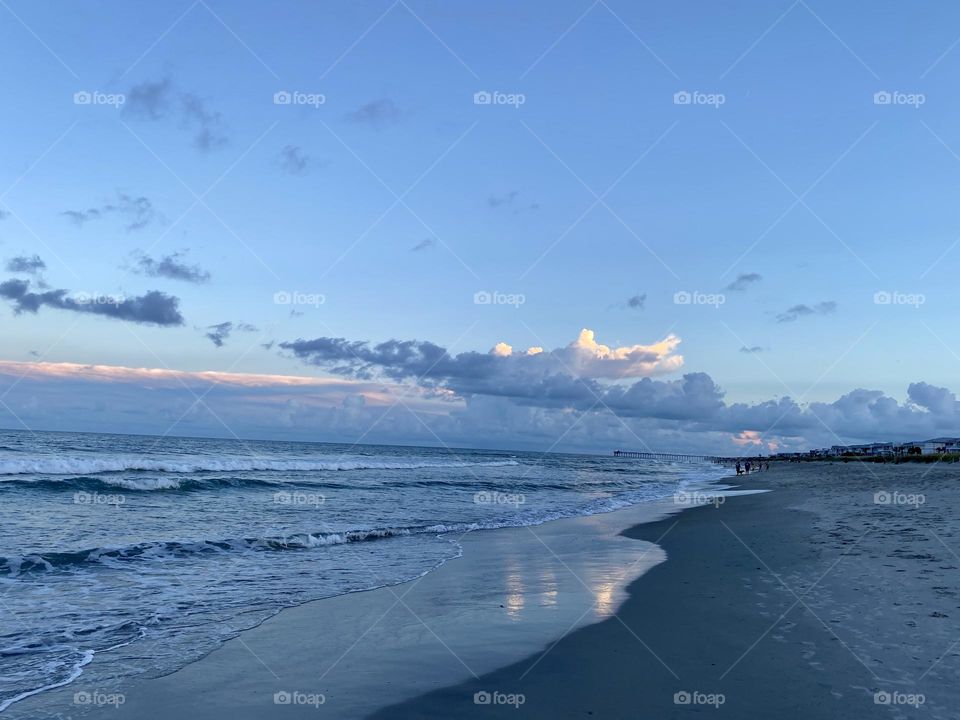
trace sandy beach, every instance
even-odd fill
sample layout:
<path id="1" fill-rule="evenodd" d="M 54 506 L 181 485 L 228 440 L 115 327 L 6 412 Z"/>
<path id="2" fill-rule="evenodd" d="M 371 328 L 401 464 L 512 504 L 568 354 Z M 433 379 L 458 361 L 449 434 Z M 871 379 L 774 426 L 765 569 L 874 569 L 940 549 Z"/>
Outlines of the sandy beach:
<path id="1" fill-rule="evenodd" d="M 307 604 L 283 612 L 180 671 L 162 678 L 121 681 L 109 688 L 87 688 L 82 681 L 12 707 L 10 717 L 37 717 L 39 711 L 93 717 L 353 717 L 394 718 L 489 717 L 579 718 L 758 717 L 953 717 L 960 698 L 957 616 L 959 612 L 955 520 L 960 502 L 952 467 L 813 463 L 774 465 L 770 471 L 732 480 L 740 489 L 772 492 L 726 496 L 720 502 L 690 509 L 670 502 L 522 528 L 473 533 L 463 538 L 463 556 L 411 583 Z M 76 692 L 123 694 L 121 706 L 76 706 Z"/>

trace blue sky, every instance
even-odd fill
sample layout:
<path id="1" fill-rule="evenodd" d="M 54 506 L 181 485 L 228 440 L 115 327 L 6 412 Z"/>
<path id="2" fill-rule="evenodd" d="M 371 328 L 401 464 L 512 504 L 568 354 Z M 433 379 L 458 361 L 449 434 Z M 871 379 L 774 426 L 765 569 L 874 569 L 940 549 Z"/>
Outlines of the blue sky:
<path id="1" fill-rule="evenodd" d="M 907 397 L 911 382 L 951 388 L 960 358 L 955 326 L 960 130 L 955 80 L 960 66 L 960 10 L 950 3 L 796 3 L 441 2 L 284 3 L 269 10 L 250 2 L 10 2 L 0 9 L 0 52 L 11 71 L 0 78 L 5 110 L 0 116 L 0 254 L 4 261 L 38 255 L 46 266 L 39 274 L 2 274 L 76 293 L 138 297 L 155 290 L 180 299 L 181 326 L 156 326 L 44 305 L 35 313 L 4 301 L 2 361 L 351 378 L 420 386 L 415 376 L 387 377 L 385 365 L 346 369 L 328 356 L 294 355 L 278 344 L 318 338 L 428 341 L 456 353 L 487 353 L 496 343 L 564 349 L 587 327 L 609 347 L 649 346 L 674 333 L 683 367 L 650 371 L 663 382 L 678 382 L 684 373 L 707 373 L 730 404 L 779 400 L 828 403 L 857 388 L 879 391 L 919 414 L 932 412 Z M 5 426 L 43 428 L 66 422 L 55 400 L 37 408 L 43 378 L 10 366 Z M 700 428 L 687 416 L 624 430 L 623 442 L 723 445 L 728 425 Z M 146 274 L 143 261 L 169 258 L 210 278 L 202 283 Z M 494 396 L 514 409 L 525 404 L 510 394 L 471 393 L 446 378 L 416 392 L 450 391 L 468 405 Z M 323 296 L 323 304 L 294 307 L 273 302 L 278 291 Z M 274 104 L 280 90 L 324 96 L 317 106 Z M 123 94 L 124 105 L 74 103 L 75 92 Z M 130 421 L 108 402 L 95 429 L 124 429 Z M 480 291 L 521 295 L 520 306 L 475 304 Z M 474 104 L 479 91 L 521 95 L 523 104 Z M 681 292 L 722 296 L 723 305 L 677 304 Z M 558 440 L 553 417 L 527 444 L 547 447 Z M 223 434 L 225 425 L 208 417 L 180 431 Z M 229 322 L 236 326 L 219 347 L 205 336 L 211 326 Z M 479 420 L 450 441 L 485 444 Z M 830 430 L 846 439 L 878 428 L 854 422 Z M 150 415 L 151 392 L 137 385 L 124 390 Z M 322 440 L 333 430 L 317 418 L 306 432 Z M 65 214 L 93 209 L 101 214 L 78 225 Z M 605 446 L 614 437 L 577 438 L 576 446 Z M 779 439 L 780 444 L 814 442 L 810 432 Z M 232 433 L 268 432 L 238 419 Z M 76 393 L 91 392 L 88 380 L 70 376 Z M 138 430 L 167 431 L 145 417 Z M 892 103 L 876 104 L 877 92 L 892 92 Z M 86 426 L 81 407 L 67 424 Z M 674 101 L 681 91 L 694 94 L 690 105 Z M 742 428 L 779 437 L 780 428 Z M 892 293 L 893 303 L 877 304 L 876 293 Z"/>

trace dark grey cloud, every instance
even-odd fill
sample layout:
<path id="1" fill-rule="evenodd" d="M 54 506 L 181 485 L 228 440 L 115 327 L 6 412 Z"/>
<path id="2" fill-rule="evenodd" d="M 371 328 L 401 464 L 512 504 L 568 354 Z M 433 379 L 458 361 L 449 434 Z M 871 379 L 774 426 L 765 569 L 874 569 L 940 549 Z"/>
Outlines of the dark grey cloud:
<path id="1" fill-rule="evenodd" d="M 229 321 L 205 327 L 206 332 L 204 336 L 211 340 L 216 347 L 222 347 L 233 332 L 257 332 L 257 327 L 246 323 L 235 323 Z"/>
<path id="2" fill-rule="evenodd" d="M 812 306 L 801 304 L 795 305 L 788 309 L 784 312 L 777 315 L 777 322 L 783 323 L 788 322 L 793 322 L 799 318 L 814 315 L 825 315 L 835 313 L 838 304 L 834 301 L 823 301 Z"/>
<path id="3" fill-rule="evenodd" d="M 11 301 L 16 314 L 37 313 L 42 306 L 68 311 L 102 316 L 142 324 L 150 324 L 162 326 L 183 326 L 184 319 L 179 310 L 179 298 L 157 291 L 151 291 L 141 296 L 129 297 L 77 293 L 73 295 L 66 289 L 57 289 L 33 292 L 29 280 L 10 279 L 0 284 L 0 297 Z"/>
<path id="4" fill-rule="evenodd" d="M 346 119 L 354 124 L 368 125 L 377 129 L 396 124 L 402 118 L 402 112 L 390 98 L 383 98 L 368 103 L 347 115 Z"/>
<path id="5" fill-rule="evenodd" d="M 210 272 L 195 264 L 191 265 L 184 262 L 185 252 L 176 252 L 156 259 L 146 255 L 140 255 L 136 257 L 136 264 L 135 271 L 151 277 L 159 277 L 199 284 L 208 283 L 211 277 Z"/>
<path id="6" fill-rule="evenodd" d="M 626 303 L 628 308 L 632 309 L 643 310 L 645 307 L 645 303 L 647 299 L 647 293 L 643 293 L 641 294 L 637 294 L 627 299 Z"/>
<path id="7" fill-rule="evenodd" d="M 412 247 L 410 251 L 418 252 L 434 247 L 436 243 L 433 238 L 427 238 L 422 240 Z"/>
<path id="8" fill-rule="evenodd" d="M 223 119 L 220 112 L 211 110 L 204 99 L 192 93 L 179 91 L 169 77 L 156 81 L 146 81 L 132 87 L 126 94 L 126 101 L 123 112 L 132 118 L 147 121 L 159 121 L 172 118 L 179 120 L 180 124 L 194 133 L 193 144 L 199 151 L 206 152 L 226 144 L 229 139 L 225 136 Z"/>
<path id="9" fill-rule="evenodd" d="M 36 275 L 46 268 L 46 263 L 36 254 L 32 256 L 17 256 L 12 258 L 7 262 L 6 267 L 7 271 L 17 273 L 22 273 Z"/>
<path id="10" fill-rule="evenodd" d="M 749 347 L 747 346 L 743 346 L 739 349 L 741 353 L 752 354 L 760 353 L 764 351 L 763 347 L 759 346 L 753 346 Z"/>
<path id="11" fill-rule="evenodd" d="M 311 166 L 311 160 L 303 151 L 299 146 L 291 145 L 287 145 L 280 151 L 280 167 L 285 173 L 293 175 L 302 175 L 307 174 Z"/>
<path id="12" fill-rule="evenodd" d="M 67 210 L 60 213 L 80 228 L 89 221 L 100 219 L 109 215 L 118 215 L 125 224 L 125 230 L 130 231 L 142 229 L 155 220 L 157 215 L 152 203 L 149 199 L 143 196 L 131 196 L 124 193 L 118 193 L 116 204 L 105 204 L 99 207 L 92 207 L 85 210 Z"/>
<path id="13" fill-rule="evenodd" d="M 763 279 L 759 273 L 747 273 L 745 274 L 739 274 L 735 280 L 725 287 L 726 290 L 735 292 L 748 290 L 746 289 Z"/>

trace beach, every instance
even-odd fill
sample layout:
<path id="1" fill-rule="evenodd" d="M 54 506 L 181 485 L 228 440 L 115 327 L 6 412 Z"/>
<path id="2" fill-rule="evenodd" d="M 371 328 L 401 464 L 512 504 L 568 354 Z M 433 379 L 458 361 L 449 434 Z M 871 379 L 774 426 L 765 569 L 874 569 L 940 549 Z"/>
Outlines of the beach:
<path id="1" fill-rule="evenodd" d="M 197 661 L 165 677 L 118 680 L 115 686 L 93 688 L 79 681 L 11 707 L 10 717 L 35 717 L 58 706 L 63 715 L 118 718 L 217 717 L 367 717 L 380 718 L 505 717 L 565 718 L 774 717 L 953 717 L 960 698 L 957 616 L 960 612 L 956 526 L 960 500 L 951 466 L 866 465 L 854 463 L 774 464 L 769 471 L 729 480 L 737 489 L 763 492 L 714 495 L 701 489 L 702 507 L 663 500 L 599 515 L 553 521 L 534 528 L 510 528 L 465 534 L 462 556 L 412 582 L 303 604 L 283 611 Z M 106 700 L 112 692 L 122 703 L 75 703 L 78 691 Z"/>

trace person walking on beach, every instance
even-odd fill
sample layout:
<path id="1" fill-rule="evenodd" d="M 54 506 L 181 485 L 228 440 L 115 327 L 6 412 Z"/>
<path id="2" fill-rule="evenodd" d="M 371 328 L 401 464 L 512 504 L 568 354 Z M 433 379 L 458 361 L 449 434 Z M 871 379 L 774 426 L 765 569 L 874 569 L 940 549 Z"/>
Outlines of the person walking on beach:
<path id="1" fill-rule="evenodd" d="M 743 474 L 743 469 L 742 469 L 740 461 L 737 461 L 736 466 L 736 473 L 738 476 Z"/>
<path id="2" fill-rule="evenodd" d="M 745 463 L 745 471 L 748 476 L 751 470 L 751 463 L 748 459 Z"/>

